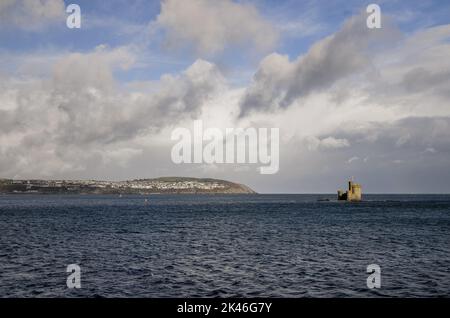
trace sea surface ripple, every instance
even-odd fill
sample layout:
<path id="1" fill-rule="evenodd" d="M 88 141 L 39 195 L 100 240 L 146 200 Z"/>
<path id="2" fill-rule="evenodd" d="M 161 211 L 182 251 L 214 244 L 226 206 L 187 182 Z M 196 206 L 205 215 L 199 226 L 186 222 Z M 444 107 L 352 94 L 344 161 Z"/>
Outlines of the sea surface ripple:
<path id="1" fill-rule="evenodd" d="M 450 297 L 450 195 L 367 195 L 364 202 L 351 204 L 333 201 L 335 195 L 154 195 L 150 196 L 34 195 L 0 195 L 0 297 Z M 81 289 L 67 289 L 66 266 L 77 263 L 81 268 Z M 381 268 L 381 289 L 368 290 L 366 269 L 369 264 L 378 264 Z"/>

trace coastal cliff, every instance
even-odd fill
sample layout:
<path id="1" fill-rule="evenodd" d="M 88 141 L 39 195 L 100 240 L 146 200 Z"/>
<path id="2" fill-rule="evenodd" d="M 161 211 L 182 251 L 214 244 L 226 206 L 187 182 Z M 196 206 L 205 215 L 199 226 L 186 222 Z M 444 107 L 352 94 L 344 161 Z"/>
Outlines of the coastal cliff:
<path id="1" fill-rule="evenodd" d="M 123 181 L 107 181 L 85 180 L 22 180 L 0 179 L 0 194 L 14 194 L 26 193 L 49 194 L 160 194 L 252 194 L 257 192 L 244 185 L 223 180 L 206 178 L 166 177 L 151 179 L 142 179 Z"/>

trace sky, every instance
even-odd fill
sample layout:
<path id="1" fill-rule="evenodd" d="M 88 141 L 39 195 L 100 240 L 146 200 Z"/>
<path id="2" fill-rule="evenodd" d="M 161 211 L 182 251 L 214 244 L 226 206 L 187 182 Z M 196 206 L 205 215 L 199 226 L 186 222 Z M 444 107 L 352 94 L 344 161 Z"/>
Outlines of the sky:
<path id="1" fill-rule="evenodd" d="M 119 180 L 168 176 L 212 177 L 243 183 L 260 193 L 333 193 L 351 177 L 362 184 L 364 193 L 450 193 L 450 2 L 434 0 L 394 0 L 373 2 L 356 0 L 305 1 L 295 0 L 132 0 L 128 1 L 72 0 L 0 0 L 0 178 L 33 179 L 88 179 Z M 260 174 L 257 164 L 175 164 L 171 159 L 171 133 L 178 127 L 192 128 L 195 120 L 202 120 L 207 128 L 278 128 L 280 132 L 280 165 L 277 174 Z M 367 5 L 377 3 L 381 7 L 382 26 L 379 30 L 366 28 Z M 73 2 L 81 7 L 81 28 L 68 29 L 66 7 Z"/>

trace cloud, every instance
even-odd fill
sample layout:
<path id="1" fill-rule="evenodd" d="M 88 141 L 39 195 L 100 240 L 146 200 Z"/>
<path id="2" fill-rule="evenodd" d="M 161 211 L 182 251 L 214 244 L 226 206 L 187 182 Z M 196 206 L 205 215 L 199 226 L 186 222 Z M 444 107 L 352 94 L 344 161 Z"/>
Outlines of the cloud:
<path id="1" fill-rule="evenodd" d="M 429 153 L 433 154 L 437 152 L 436 151 L 434 148 L 430 147 L 426 148 L 423 152 L 424 153 Z"/>
<path id="2" fill-rule="evenodd" d="M 128 93 L 116 82 L 114 74 L 116 70 L 133 67 L 135 52 L 129 48 L 123 47 L 112 49 L 101 46 L 90 53 L 70 53 L 54 63 L 51 78 L 28 78 L 19 82 L 10 78 L 0 84 L 0 175 L 53 175 L 64 172 L 82 170 L 94 162 L 102 162 L 106 164 L 118 163 L 122 166 L 134 157 L 142 154 L 142 147 L 135 141 L 144 135 L 159 133 L 162 128 L 177 124 L 178 121 L 196 117 L 200 114 L 203 104 L 225 87 L 225 81 L 217 67 L 200 59 L 184 71 L 176 75 L 164 75 L 157 83 L 159 89 L 155 92 Z"/>
<path id="3" fill-rule="evenodd" d="M 385 51 L 374 58 L 374 65 L 377 71 L 376 76 L 371 77 L 371 83 L 367 87 L 367 94 L 376 97 L 378 103 L 387 105 L 403 107 L 407 115 L 417 115 L 440 116 L 448 114 L 446 105 L 450 98 L 450 93 L 448 89 L 450 85 L 450 61 L 446 58 L 450 53 L 450 44 L 448 40 L 450 36 L 450 25 L 441 25 L 418 31 L 403 39 L 395 49 Z"/>
<path id="4" fill-rule="evenodd" d="M 261 62 L 259 68 L 254 77 L 252 85 L 248 89 L 241 103 L 242 117 L 254 110 L 263 111 L 289 107 L 296 99 L 307 96 L 311 93 L 331 88 L 337 81 L 356 75 L 371 65 L 371 61 L 369 57 L 371 48 L 387 39 L 390 32 L 388 24 L 384 29 L 374 31 L 367 28 L 364 15 L 350 17 L 339 31 L 314 44 L 306 54 L 291 62 L 288 56 L 275 53 L 268 56 Z"/>
<path id="5" fill-rule="evenodd" d="M 381 153 L 379 148 L 383 148 L 385 153 L 390 152 L 395 153 L 399 152 L 417 154 L 422 153 L 424 148 L 431 152 L 436 152 L 436 149 L 443 152 L 450 153 L 450 117 L 408 117 L 389 123 L 368 123 L 364 128 L 354 129 L 348 129 L 342 134 L 351 140 L 355 140 L 355 143 L 368 143 L 376 146 Z"/>
<path id="6" fill-rule="evenodd" d="M 448 106 L 450 102 L 449 83 L 450 61 L 446 58 L 450 53 L 450 25 L 437 26 L 407 34 L 393 34 L 398 40 L 397 44 L 391 42 L 390 36 L 382 33 L 364 36 L 365 30 L 361 30 L 353 17 L 336 33 L 315 43 L 307 53 L 292 61 L 288 56 L 274 53 L 262 60 L 250 86 L 245 89 L 240 104 L 241 111 L 240 122 L 269 122 L 268 126 L 279 127 L 283 138 L 280 172 L 290 171 L 280 179 L 299 191 L 313 191 L 298 184 L 315 185 L 318 192 L 322 189 L 334 190 L 328 184 L 334 180 L 341 180 L 353 175 L 369 186 L 368 191 L 414 191 L 435 192 L 450 191 L 447 172 L 450 155 L 450 110 Z M 395 28 L 389 27 L 384 32 L 397 33 Z M 352 158 L 352 165 L 345 164 Z M 319 180 L 330 180 L 326 184 Z"/>
<path id="7" fill-rule="evenodd" d="M 324 31 L 324 26 L 315 21 L 313 22 L 308 20 L 302 17 L 299 21 L 298 19 L 291 21 L 284 21 L 277 23 L 277 27 L 280 31 L 285 37 L 292 37 L 297 38 L 310 36 L 318 33 Z"/>
<path id="8" fill-rule="evenodd" d="M 38 30 L 52 23 L 59 21 L 64 21 L 65 17 L 65 5 L 63 0 L 2 0 L 0 3 L 0 26 L 5 28 L 12 27 L 18 27 L 29 31 Z"/>
<path id="9" fill-rule="evenodd" d="M 380 176 L 393 169 L 392 163 L 403 163 L 410 169 L 416 169 L 416 172 L 429 170 L 431 174 L 446 167 L 450 153 L 450 116 L 446 117 L 409 117 L 389 122 L 366 122 L 362 125 L 348 125 L 332 132 L 340 139 L 347 140 L 351 147 L 340 148 L 336 153 L 327 152 L 328 160 L 338 162 L 342 159 L 350 163 L 361 160 L 366 164 L 370 157 L 370 166 L 365 167 L 374 171 L 379 171 Z M 365 174 L 360 169 L 359 174 Z"/>
<path id="10" fill-rule="evenodd" d="M 166 45 L 171 48 L 176 48 L 182 46 L 190 46 L 199 54 L 208 56 L 220 53 L 230 47 L 245 47 L 255 49 L 259 51 L 266 51 L 272 49 L 277 41 L 278 35 L 274 26 L 264 19 L 253 5 L 249 4 L 235 3 L 230 0 L 218 0 L 214 1 L 202 0 L 193 0 L 189 1 L 179 0 L 163 0 L 161 6 L 161 12 L 157 19 L 157 24 L 166 31 Z"/>
<path id="11" fill-rule="evenodd" d="M 309 136 L 305 138 L 306 143 L 309 150 L 316 150 L 337 149 L 350 147 L 350 142 L 346 139 L 341 139 L 332 137 L 328 137 L 321 139 L 314 136 Z"/>
<path id="12" fill-rule="evenodd" d="M 351 157 L 351 158 L 347 160 L 347 163 L 351 164 L 352 163 L 356 161 L 360 160 L 360 158 L 356 156 L 355 156 Z"/>

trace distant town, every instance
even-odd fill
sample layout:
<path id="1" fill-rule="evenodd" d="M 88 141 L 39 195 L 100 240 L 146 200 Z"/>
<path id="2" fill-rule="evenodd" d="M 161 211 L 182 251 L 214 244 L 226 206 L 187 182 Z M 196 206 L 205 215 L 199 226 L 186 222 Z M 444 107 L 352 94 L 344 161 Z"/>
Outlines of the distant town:
<path id="1" fill-rule="evenodd" d="M 108 181 L 86 180 L 22 180 L 0 179 L 0 193 L 5 194 L 35 193 L 40 194 L 66 194 L 70 193 L 79 194 L 146 194 L 169 193 L 226 193 L 247 194 L 256 193 L 248 187 L 243 185 L 223 180 L 213 179 L 188 178 L 180 177 L 163 177 L 165 178 L 131 180 L 125 181 Z"/>

